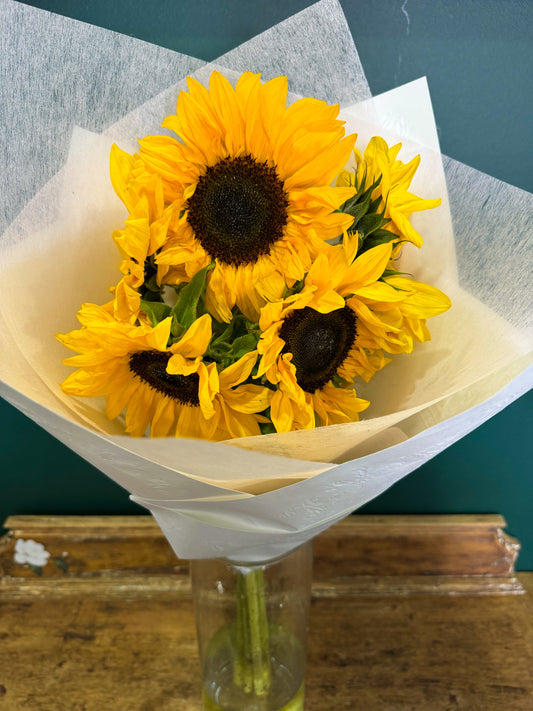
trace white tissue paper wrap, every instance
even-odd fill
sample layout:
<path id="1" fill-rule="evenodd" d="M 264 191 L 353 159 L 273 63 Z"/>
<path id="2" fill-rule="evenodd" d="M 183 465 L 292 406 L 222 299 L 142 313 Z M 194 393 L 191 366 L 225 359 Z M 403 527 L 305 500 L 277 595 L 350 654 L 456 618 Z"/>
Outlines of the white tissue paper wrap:
<path id="1" fill-rule="evenodd" d="M 533 196 L 441 155 L 427 85 L 424 78 L 372 99 L 342 11 L 336 0 L 323 0 L 210 64 L 129 38 L 5 0 L 0 0 L 0 21 L 3 27 L 2 78 L 9 99 L 0 129 L 5 163 L 0 171 L 4 233 L 0 242 L 0 276 L 4 291 L 0 306 L 0 395 L 117 482 L 153 514 L 179 557 L 227 557 L 242 561 L 265 560 L 293 549 L 379 494 L 505 407 L 532 386 L 531 236 L 533 217 Z M 113 142 L 133 152 L 136 138 L 160 132 L 161 120 L 171 112 L 188 73 L 205 82 L 215 67 L 233 81 L 245 69 L 262 73 L 264 79 L 286 74 L 292 96 L 314 96 L 340 105 L 347 133 L 357 132 L 360 151 L 374 134 L 404 145 L 399 157 L 405 162 L 420 152 L 422 161 L 411 190 L 425 198 L 442 197 L 440 208 L 415 215 L 412 222 L 425 238 L 422 250 L 406 246 L 400 269 L 447 292 L 453 302 L 450 311 L 428 322 L 433 338 L 409 355 L 400 355 L 368 384 L 357 384 L 358 395 L 372 401 L 361 422 L 218 443 L 183 439 L 135 439 L 124 436 L 121 423 L 104 417 L 104 401 L 64 396 L 58 384 L 72 371 L 60 362 L 68 354 L 53 336 L 78 327 L 75 315 L 83 302 L 103 303 L 109 300 L 108 286 L 118 281 L 120 256 L 110 236 L 127 216 L 109 181 L 109 151 Z"/>

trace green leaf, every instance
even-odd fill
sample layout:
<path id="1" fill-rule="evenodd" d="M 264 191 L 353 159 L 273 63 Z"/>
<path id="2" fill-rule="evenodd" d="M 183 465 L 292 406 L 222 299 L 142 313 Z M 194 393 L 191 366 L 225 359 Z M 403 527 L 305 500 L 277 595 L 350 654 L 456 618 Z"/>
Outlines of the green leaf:
<path id="1" fill-rule="evenodd" d="M 212 344 L 225 343 L 231 343 L 234 327 L 236 322 L 232 319 L 228 324 L 215 321 L 213 323 L 213 333 Z"/>
<path id="2" fill-rule="evenodd" d="M 256 334 L 250 333 L 237 338 L 233 341 L 232 348 L 235 355 L 236 359 L 238 359 L 247 353 L 251 351 L 255 350 L 259 339 Z"/>
<path id="3" fill-rule="evenodd" d="M 199 307 L 200 303 L 204 300 L 208 272 L 214 267 L 213 262 L 197 272 L 186 287 L 181 292 L 178 300 L 173 310 L 173 314 L 176 318 L 180 325 L 186 329 L 191 326 L 201 313 Z"/>
<path id="4" fill-rule="evenodd" d="M 180 325 L 174 315 L 172 318 L 170 334 L 171 342 L 175 342 L 181 338 L 185 334 L 186 329 Z"/>
<path id="5" fill-rule="evenodd" d="M 351 209 L 361 200 L 365 192 L 366 172 L 359 186 L 355 185 L 357 193 L 344 203 L 339 209 L 340 212 L 346 212 L 350 213 Z"/>
<path id="6" fill-rule="evenodd" d="M 364 201 L 359 203 L 352 208 L 352 210 L 346 212 L 354 217 L 354 221 L 351 228 L 354 232 L 357 228 L 357 225 L 363 217 L 367 213 L 369 205 L 369 201 Z"/>
<path id="7" fill-rule="evenodd" d="M 382 244 L 386 244 L 398 239 L 398 236 L 391 232 L 387 230 L 377 230 L 364 240 L 363 247 L 361 251 L 363 252 Z"/>
<path id="8" fill-rule="evenodd" d="M 380 196 L 374 200 L 371 201 L 369 205 L 369 212 L 374 213 L 379 213 L 380 207 L 383 205 L 381 196 Z M 380 214 L 383 214 L 383 209 Z"/>
<path id="9" fill-rule="evenodd" d="M 162 297 L 160 292 L 145 291 L 144 293 L 140 293 L 144 301 L 152 303 L 163 303 Z"/>
<path id="10" fill-rule="evenodd" d="M 398 239 L 398 235 L 395 235 L 394 233 L 387 230 L 377 230 L 375 232 L 365 239 L 359 253 L 362 254 L 372 248 L 377 246 L 381 244 L 387 244 L 394 241 L 396 239 Z"/>
<path id="11" fill-rule="evenodd" d="M 171 314 L 171 307 L 161 302 L 153 301 L 147 301 L 141 298 L 141 308 L 146 315 L 150 318 L 152 326 L 154 327 Z"/>
<path id="12" fill-rule="evenodd" d="M 146 290 L 151 291 L 156 293 L 159 292 L 160 288 L 158 284 L 157 283 L 157 276 L 156 274 L 152 274 L 144 283 Z"/>
<path id="13" fill-rule="evenodd" d="M 223 323 L 213 320 L 213 337 L 207 351 L 207 355 L 212 359 L 218 363 L 224 362 L 231 351 L 234 331 L 237 323 L 234 317 L 229 323 Z"/>
<path id="14" fill-rule="evenodd" d="M 399 239 L 398 235 L 389 230 L 379 228 L 372 233 L 372 238 L 377 237 L 381 237 L 386 238 L 390 241 L 392 239 Z"/>
<path id="15" fill-rule="evenodd" d="M 387 223 L 388 219 L 384 218 L 379 214 L 367 214 L 358 222 L 357 229 L 362 232 L 367 236 Z"/>
<path id="16" fill-rule="evenodd" d="M 344 212 L 352 215 L 352 211 L 356 205 L 360 202 L 362 193 L 358 192 L 351 198 L 342 205 L 339 209 L 340 212 Z"/>
<path id="17" fill-rule="evenodd" d="M 371 193 L 372 192 L 380 185 L 382 178 L 382 174 L 380 174 L 376 180 L 372 185 L 370 188 Z"/>
<path id="18" fill-rule="evenodd" d="M 301 292 L 304 287 L 305 279 L 303 279 L 295 282 L 290 288 L 285 286 L 283 294 L 283 298 L 286 298 L 290 296 Z M 257 323 L 252 326 L 253 329 L 259 328 Z"/>
<path id="19" fill-rule="evenodd" d="M 222 343 L 215 347 L 210 346 L 207 350 L 206 355 L 213 360 L 218 363 L 224 362 L 225 364 L 228 360 L 228 355 L 231 351 L 231 345 Z M 231 358 L 229 360 L 231 363 Z"/>
<path id="20" fill-rule="evenodd" d="M 270 423 L 259 423 L 260 431 L 261 429 L 261 434 L 267 434 L 276 433 L 276 429 L 274 425 L 273 424 L 269 422 Z"/>
<path id="21" fill-rule="evenodd" d="M 30 564 L 29 563 L 29 567 L 32 571 L 34 573 L 39 576 L 42 576 L 42 572 L 43 574 L 42 567 Z"/>

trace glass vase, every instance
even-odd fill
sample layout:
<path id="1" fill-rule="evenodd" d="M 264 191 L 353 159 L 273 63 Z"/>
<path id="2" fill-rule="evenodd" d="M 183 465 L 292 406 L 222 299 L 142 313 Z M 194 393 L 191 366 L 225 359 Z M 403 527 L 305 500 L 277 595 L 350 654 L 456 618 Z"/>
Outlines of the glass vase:
<path id="1" fill-rule="evenodd" d="M 198 560 L 190 562 L 198 641 L 203 680 L 203 698 L 205 711 L 302 711 L 304 707 L 304 683 L 308 622 L 312 572 L 312 543 L 308 542 L 285 556 L 266 562 L 249 564 L 223 560 Z"/>

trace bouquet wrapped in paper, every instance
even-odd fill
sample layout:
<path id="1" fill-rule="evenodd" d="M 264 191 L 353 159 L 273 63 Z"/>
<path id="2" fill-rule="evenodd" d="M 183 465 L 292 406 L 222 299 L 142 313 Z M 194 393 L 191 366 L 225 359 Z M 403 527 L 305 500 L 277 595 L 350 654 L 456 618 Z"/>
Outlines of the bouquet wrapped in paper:
<path id="1" fill-rule="evenodd" d="M 522 298 L 527 291 L 527 238 L 532 196 L 441 156 L 426 84 L 423 79 L 372 99 L 339 6 L 324 0 L 206 67 L 188 57 L 151 56 L 141 47 L 139 61 L 171 66 L 179 82 L 131 111 L 126 98 L 107 97 L 105 56 L 136 49 L 99 32 L 102 80 L 92 119 L 100 131 L 75 128 L 83 102 L 65 87 L 60 123 L 51 111 L 49 125 L 40 127 L 44 164 L 57 170 L 8 228 L 2 237 L 2 396 L 131 492 L 133 499 L 150 509 L 179 556 L 194 558 L 222 556 L 248 561 L 269 559 L 295 548 L 372 498 L 500 410 L 531 386 L 531 310 Z M 39 23 L 39 15 L 4 0 L 4 14 L 14 27 L 22 12 L 27 23 Z M 65 366 L 65 345 L 74 352 Z"/>

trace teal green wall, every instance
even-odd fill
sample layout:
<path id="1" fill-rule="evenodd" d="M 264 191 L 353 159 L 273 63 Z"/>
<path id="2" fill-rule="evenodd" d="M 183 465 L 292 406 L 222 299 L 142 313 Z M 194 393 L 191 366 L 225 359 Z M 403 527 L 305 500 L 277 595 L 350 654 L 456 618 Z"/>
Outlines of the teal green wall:
<path id="1" fill-rule="evenodd" d="M 533 45 L 530 32 L 533 25 L 533 2 L 523 0 L 341 0 L 373 93 L 381 92 L 424 75 L 428 76 L 443 153 L 529 191 L 533 191 L 531 121 L 533 94 Z M 519 538 L 523 546 L 518 568 L 533 569 L 533 468 L 531 464 L 531 439 L 533 432 L 533 393 L 529 393 L 463 440 L 422 467 L 365 507 L 364 512 L 395 513 L 475 513 L 500 512 L 508 521 L 508 531 Z M 188 3 L 181 0 L 92 0 L 83 3 L 70 0 L 33 0 L 30 4 L 210 60 L 310 4 L 305 0 L 197 0 Z M 0 521 L 12 513 L 103 514 L 145 512 L 128 501 L 128 494 L 4 402 L 0 401 Z"/>

